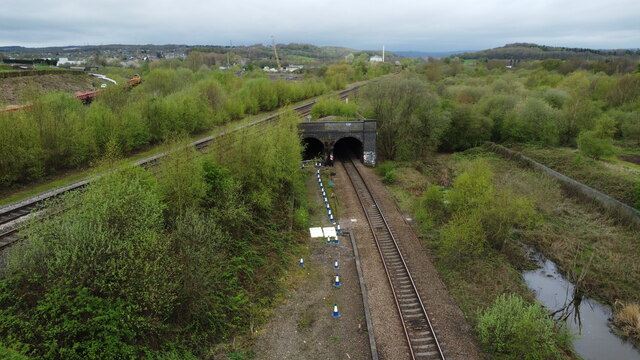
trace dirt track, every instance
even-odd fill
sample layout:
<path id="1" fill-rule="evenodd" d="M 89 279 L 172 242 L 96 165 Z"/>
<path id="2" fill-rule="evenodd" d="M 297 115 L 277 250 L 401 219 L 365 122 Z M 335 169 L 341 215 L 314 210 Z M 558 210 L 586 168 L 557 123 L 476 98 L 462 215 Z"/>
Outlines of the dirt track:
<path id="1" fill-rule="evenodd" d="M 100 85 L 101 80 L 86 75 L 62 74 L 49 74 L 45 75 L 20 77 L 0 79 L 0 107 L 11 105 L 24 105 L 25 103 L 22 99 L 29 96 L 33 93 L 42 92 L 63 91 L 71 93 L 82 92 L 93 90 Z"/>

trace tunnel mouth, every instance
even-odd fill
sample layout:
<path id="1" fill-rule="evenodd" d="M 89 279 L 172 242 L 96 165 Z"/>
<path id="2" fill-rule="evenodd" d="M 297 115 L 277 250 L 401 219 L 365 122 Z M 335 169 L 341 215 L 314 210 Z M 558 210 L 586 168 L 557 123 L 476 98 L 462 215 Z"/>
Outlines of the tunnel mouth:
<path id="1" fill-rule="evenodd" d="M 333 153 L 337 159 L 345 159 L 349 157 L 355 157 L 361 161 L 363 157 L 363 145 L 361 141 L 355 138 L 351 137 L 342 138 L 335 143 Z"/>
<path id="2" fill-rule="evenodd" d="M 318 158 L 322 158 L 324 151 L 324 144 L 319 140 L 315 138 L 308 137 L 303 139 L 302 143 L 304 147 L 303 156 L 303 160 L 312 160 Z"/>

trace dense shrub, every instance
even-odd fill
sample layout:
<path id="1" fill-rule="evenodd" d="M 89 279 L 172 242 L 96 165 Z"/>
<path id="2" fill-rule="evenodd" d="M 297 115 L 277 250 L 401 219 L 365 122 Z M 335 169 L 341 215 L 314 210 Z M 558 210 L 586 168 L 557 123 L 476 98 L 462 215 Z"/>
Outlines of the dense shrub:
<path id="1" fill-rule="evenodd" d="M 485 350 L 490 353 L 493 359 L 512 359 L 541 360 L 562 358 L 561 346 L 568 347 L 571 338 L 563 327 L 557 332 L 553 319 L 548 316 L 546 311 L 539 303 L 530 304 L 517 295 L 503 295 L 497 298 L 493 306 L 485 310 L 480 314 L 476 328 L 481 343 Z"/>
<path id="2" fill-rule="evenodd" d="M 183 68 L 158 67 L 145 76 L 142 84 L 132 89 L 111 87 L 101 92 L 89 106 L 85 106 L 70 94 L 52 93 L 36 98 L 32 107 L 26 112 L 0 112 L 0 187 L 6 187 L 16 183 L 32 181 L 59 171 L 84 166 L 107 153 L 123 155 L 151 144 L 156 144 L 181 134 L 202 132 L 213 125 L 223 123 L 264 110 L 272 110 L 277 107 L 323 93 L 328 89 L 322 80 L 310 79 L 298 82 L 271 81 L 263 75 L 243 79 L 230 72 L 212 71 L 196 72 Z"/>
<path id="3" fill-rule="evenodd" d="M 29 241 L 16 244 L 10 252 L 0 285 L 0 354 L 9 350 L 43 359 L 189 358 L 210 356 L 210 348 L 262 320 L 275 295 L 284 265 L 290 263 L 289 250 L 299 226 L 306 225 L 303 201 L 295 201 L 305 189 L 298 169 L 301 159 L 301 145 L 296 131 L 297 117 L 292 112 L 279 124 L 259 129 L 261 136 L 250 133 L 236 134 L 237 145 L 228 147 L 219 161 L 197 155 L 191 148 L 175 145 L 153 176 L 139 167 L 110 173 L 95 181 L 82 193 L 75 193 L 48 205 L 51 211 L 66 210 L 58 215 L 31 223 L 25 231 Z"/>
<path id="4" fill-rule="evenodd" d="M 566 91 L 559 89 L 553 88 L 545 91 L 543 95 L 544 100 L 551 106 L 557 109 L 561 109 L 570 96 Z"/>
<path id="5" fill-rule="evenodd" d="M 592 130 L 582 132 L 577 139 L 578 149 L 584 154 L 596 158 L 613 155 L 615 151 L 613 144 L 613 136 L 616 130 L 615 122 L 611 117 L 603 116 L 598 121 L 596 127 Z"/>
<path id="6" fill-rule="evenodd" d="M 481 114 L 489 118 L 493 121 L 493 125 L 491 139 L 495 141 L 502 140 L 503 126 L 505 119 L 518 102 L 518 98 L 516 96 L 503 94 L 485 95 L 477 105 L 477 108 Z"/>
<path id="7" fill-rule="evenodd" d="M 489 118 L 479 113 L 474 107 L 467 105 L 452 104 L 449 110 L 450 116 L 450 127 L 444 132 L 439 149 L 446 151 L 458 151 L 467 149 L 481 144 L 491 138 L 493 126 L 493 121 Z"/>
<path id="8" fill-rule="evenodd" d="M 494 184 L 494 175 L 488 162 L 481 160 L 476 160 L 469 163 L 455 180 L 451 189 L 444 195 L 437 186 L 430 187 L 418 203 L 416 214 L 423 230 L 428 230 L 435 224 L 444 224 L 439 230 L 438 250 L 443 260 L 457 266 L 465 266 L 468 262 L 492 248 L 503 251 L 508 247 L 512 228 L 528 228 L 535 224 L 538 220 L 534 202 L 524 197 L 518 196 L 506 188 L 497 188 Z"/>
<path id="9" fill-rule="evenodd" d="M 343 101 L 337 99 L 329 98 L 324 98 L 317 101 L 314 105 L 311 110 L 311 114 L 315 120 L 317 119 L 328 116 L 351 117 L 355 117 L 357 107 L 355 103 L 347 103 Z"/>
<path id="10" fill-rule="evenodd" d="M 376 169 L 379 175 L 383 177 L 383 181 L 387 184 L 393 184 L 395 181 L 395 171 L 396 165 L 392 162 L 387 161 L 379 164 Z"/>
<path id="11" fill-rule="evenodd" d="M 444 221 L 447 211 L 443 190 L 439 185 L 433 185 L 427 188 L 417 203 L 414 209 L 414 215 L 422 231 L 426 231 L 431 229 L 436 225 Z"/>
<path id="12" fill-rule="evenodd" d="M 454 215 L 439 231 L 440 235 L 438 246 L 439 253 L 444 257 L 446 262 L 463 264 L 469 260 L 481 255 L 488 249 L 487 236 L 482 225 L 482 220 L 478 213 L 465 214 L 461 213 Z"/>
<path id="13" fill-rule="evenodd" d="M 502 135 L 502 139 L 526 143 L 527 142 L 535 142 L 547 145 L 554 145 L 558 143 L 559 137 L 558 120 L 560 116 L 559 111 L 554 109 L 539 99 L 531 98 L 517 105 L 513 112 L 509 113 L 504 120 L 501 131 Z"/>

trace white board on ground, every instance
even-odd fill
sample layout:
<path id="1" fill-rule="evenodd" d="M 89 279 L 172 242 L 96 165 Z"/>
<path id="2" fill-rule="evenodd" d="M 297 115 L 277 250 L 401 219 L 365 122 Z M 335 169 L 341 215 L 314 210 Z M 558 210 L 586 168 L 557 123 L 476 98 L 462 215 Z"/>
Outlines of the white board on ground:
<path id="1" fill-rule="evenodd" d="M 312 227 L 314 228 L 309 228 L 311 238 L 313 238 L 324 237 L 323 230 L 321 227 Z"/>
<path id="2" fill-rule="evenodd" d="M 325 239 L 327 237 L 335 237 L 337 236 L 335 227 L 326 227 L 322 228 L 324 235 Z"/>

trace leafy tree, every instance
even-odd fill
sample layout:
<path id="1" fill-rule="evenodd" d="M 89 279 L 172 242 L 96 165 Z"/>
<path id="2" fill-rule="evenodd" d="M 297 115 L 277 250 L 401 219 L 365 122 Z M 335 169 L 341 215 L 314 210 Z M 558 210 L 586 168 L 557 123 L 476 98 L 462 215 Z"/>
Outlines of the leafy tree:
<path id="1" fill-rule="evenodd" d="M 565 91 L 560 89 L 552 88 L 545 91 L 543 95 L 544 100 L 551 106 L 556 109 L 561 109 L 565 103 L 571 96 Z"/>
<path id="2" fill-rule="evenodd" d="M 336 90 L 344 89 L 348 81 L 355 75 L 355 71 L 350 65 L 343 63 L 339 64 L 333 64 L 328 67 L 326 73 L 325 82 L 331 89 Z"/>
<path id="3" fill-rule="evenodd" d="M 617 83 L 608 94 L 606 100 L 610 106 L 619 106 L 636 101 L 640 98 L 640 73 L 634 74 L 627 74 L 618 79 Z"/>
<path id="4" fill-rule="evenodd" d="M 362 89 L 360 95 L 363 112 L 368 118 L 374 118 L 378 120 L 378 141 L 379 156 L 384 159 L 415 159 L 435 149 L 440 143 L 442 133 L 446 130 L 449 121 L 446 113 L 442 111 L 438 97 L 426 87 L 425 83 L 414 77 L 385 78 L 371 83 Z"/>
<path id="5" fill-rule="evenodd" d="M 622 118 L 620 122 L 620 127 L 624 138 L 634 141 L 638 144 L 640 144 L 640 111 L 633 111 L 635 112 L 623 113 Z"/>
<path id="6" fill-rule="evenodd" d="M 518 98 L 516 96 L 503 94 L 489 94 L 484 96 L 476 106 L 476 107 L 481 114 L 491 119 L 493 123 L 491 139 L 495 141 L 503 140 L 502 135 L 504 131 L 503 128 L 505 119 L 518 102 Z"/>
<path id="7" fill-rule="evenodd" d="M 170 213 L 172 218 L 189 210 L 197 209 L 201 205 L 206 193 L 206 186 L 203 175 L 203 168 L 196 160 L 197 155 L 195 149 L 189 145 L 188 139 L 187 140 L 171 142 L 167 155 L 161 160 L 157 171 L 158 177 L 158 189 L 163 198 L 164 202 L 168 205 L 166 211 Z"/>
<path id="8" fill-rule="evenodd" d="M 473 107 L 469 105 L 463 105 L 451 104 L 449 110 L 451 122 L 449 128 L 444 132 L 440 147 L 443 151 L 458 151 L 477 146 L 490 139 L 493 127 L 493 123 L 491 119 L 481 114 Z"/>
<path id="9" fill-rule="evenodd" d="M 559 111 L 552 108 L 543 101 L 536 98 L 531 98 L 521 103 L 505 118 L 502 128 L 502 138 L 524 142 L 536 142 L 548 145 L 554 145 L 558 143 L 559 139 L 558 120 L 561 117 Z"/>

